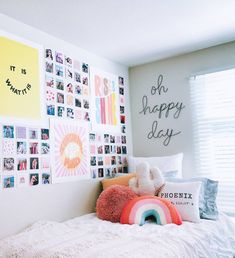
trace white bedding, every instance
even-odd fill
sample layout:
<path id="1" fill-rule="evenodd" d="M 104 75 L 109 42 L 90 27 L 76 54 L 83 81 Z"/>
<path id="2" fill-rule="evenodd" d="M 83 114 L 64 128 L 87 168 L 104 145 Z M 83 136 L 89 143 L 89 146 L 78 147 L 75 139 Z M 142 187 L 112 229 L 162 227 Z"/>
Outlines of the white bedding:
<path id="1" fill-rule="evenodd" d="M 49 221 L 36 223 L 21 233 L 7 238 L 0 241 L 0 257 L 45 258 L 63 258 L 67 257 L 88 258 L 123 258 L 150 258 L 154 257 L 161 258 L 165 257 L 174 258 L 215 258 L 230 258 L 235 256 L 235 225 L 230 221 L 226 215 L 221 213 L 218 221 L 201 220 L 200 223 L 183 222 L 183 225 L 179 226 L 172 224 L 161 226 L 152 223 L 148 223 L 143 226 L 114 224 L 106 221 L 99 220 L 95 214 L 88 214 L 63 223 L 53 222 Z"/>

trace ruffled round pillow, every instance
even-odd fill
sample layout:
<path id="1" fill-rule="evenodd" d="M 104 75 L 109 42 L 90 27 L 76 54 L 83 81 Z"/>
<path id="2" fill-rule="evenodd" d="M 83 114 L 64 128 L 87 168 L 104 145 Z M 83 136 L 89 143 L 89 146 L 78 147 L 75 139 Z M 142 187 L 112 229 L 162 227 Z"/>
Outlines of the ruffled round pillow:
<path id="1" fill-rule="evenodd" d="M 127 202 L 133 199 L 137 196 L 131 188 L 126 186 L 116 185 L 114 185 L 109 187 L 101 193 L 97 201 L 96 206 L 96 213 L 99 219 L 105 220 L 113 222 L 120 222 L 120 219 L 123 208 Z"/>

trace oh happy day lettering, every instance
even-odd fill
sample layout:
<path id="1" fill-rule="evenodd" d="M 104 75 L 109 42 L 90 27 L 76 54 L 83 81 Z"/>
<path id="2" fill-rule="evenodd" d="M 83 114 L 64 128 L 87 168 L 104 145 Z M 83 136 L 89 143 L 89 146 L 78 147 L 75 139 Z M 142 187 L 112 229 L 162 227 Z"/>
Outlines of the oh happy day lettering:
<path id="1" fill-rule="evenodd" d="M 178 119 L 180 116 L 185 106 L 183 102 L 177 101 L 172 101 L 155 104 L 150 103 L 148 96 L 144 95 L 142 98 L 142 106 L 141 111 L 138 113 L 144 115 L 154 115 L 155 117 L 150 130 L 147 134 L 147 139 L 163 139 L 163 145 L 168 146 L 172 138 L 180 134 L 182 131 L 177 131 L 172 128 L 164 129 L 160 129 L 160 121 L 163 117 L 167 119 L 170 118 Z M 160 96 L 163 94 L 167 94 L 168 88 L 163 85 L 163 75 L 159 75 L 157 81 L 157 85 L 152 87 L 150 92 L 152 96 Z"/>

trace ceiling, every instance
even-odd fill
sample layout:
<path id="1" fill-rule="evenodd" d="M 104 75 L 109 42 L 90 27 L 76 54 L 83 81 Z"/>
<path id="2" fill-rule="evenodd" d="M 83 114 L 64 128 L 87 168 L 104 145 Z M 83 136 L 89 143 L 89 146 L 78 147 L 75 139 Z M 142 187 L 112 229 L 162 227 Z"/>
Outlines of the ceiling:
<path id="1" fill-rule="evenodd" d="M 96 54 L 127 66 L 133 66 L 189 52 L 235 40 L 235 0 L 118 0 L 20 0 L 0 0 L 0 12 L 18 20 L 78 46 Z"/>

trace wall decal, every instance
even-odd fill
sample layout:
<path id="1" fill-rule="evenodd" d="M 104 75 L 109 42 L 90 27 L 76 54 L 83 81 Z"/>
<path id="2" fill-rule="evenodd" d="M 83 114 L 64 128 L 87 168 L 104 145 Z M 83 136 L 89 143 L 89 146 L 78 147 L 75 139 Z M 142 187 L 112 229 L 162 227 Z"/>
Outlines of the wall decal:
<path id="1" fill-rule="evenodd" d="M 149 116 L 150 114 L 153 118 L 152 124 L 149 130 L 146 135 L 149 140 L 153 139 L 157 139 L 162 140 L 163 146 L 168 146 L 173 138 L 182 132 L 173 128 L 161 128 L 161 119 L 168 119 L 170 118 L 177 119 L 180 117 L 185 106 L 182 101 L 178 101 L 160 102 L 161 96 L 167 94 L 169 89 L 163 83 L 163 75 L 160 74 L 158 77 L 156 86 L 152 86 L 150 92 L 150 98 L 147 94 L 142 96 L 141 105 L 141 109 L 139 112 L 140 115 Z M 152 97 L 156 97 L 156 102 L 152 103 Z M 125 120 L 122 117 L 121 120 Z"/>
<path id="2" fill-rule="evenodd" d="M 54 154 L 52 160 L 52 183 L 58 183 L 67 181 L 71 181 L 83 179 L 90 178 L 89 165 L 89 154 L 88 127 L 87 123 L 79 123 L 71 121 L 62 120 L 56 119 L 50 119 L 50 125 L 52 141 L 52 150 Z"/>
<path id="3" fill-rule="evenodd" d="M 40 100 L 41 96 L 40 81 L 40 54 L 41 48 L 37 45 L 28 42 L 24 43 L 26 41 L 17 41 L 0 35 L 0 75 L 0 116 L 9 116 L 39 119 L 41 118 L 41 111 Z"/>

